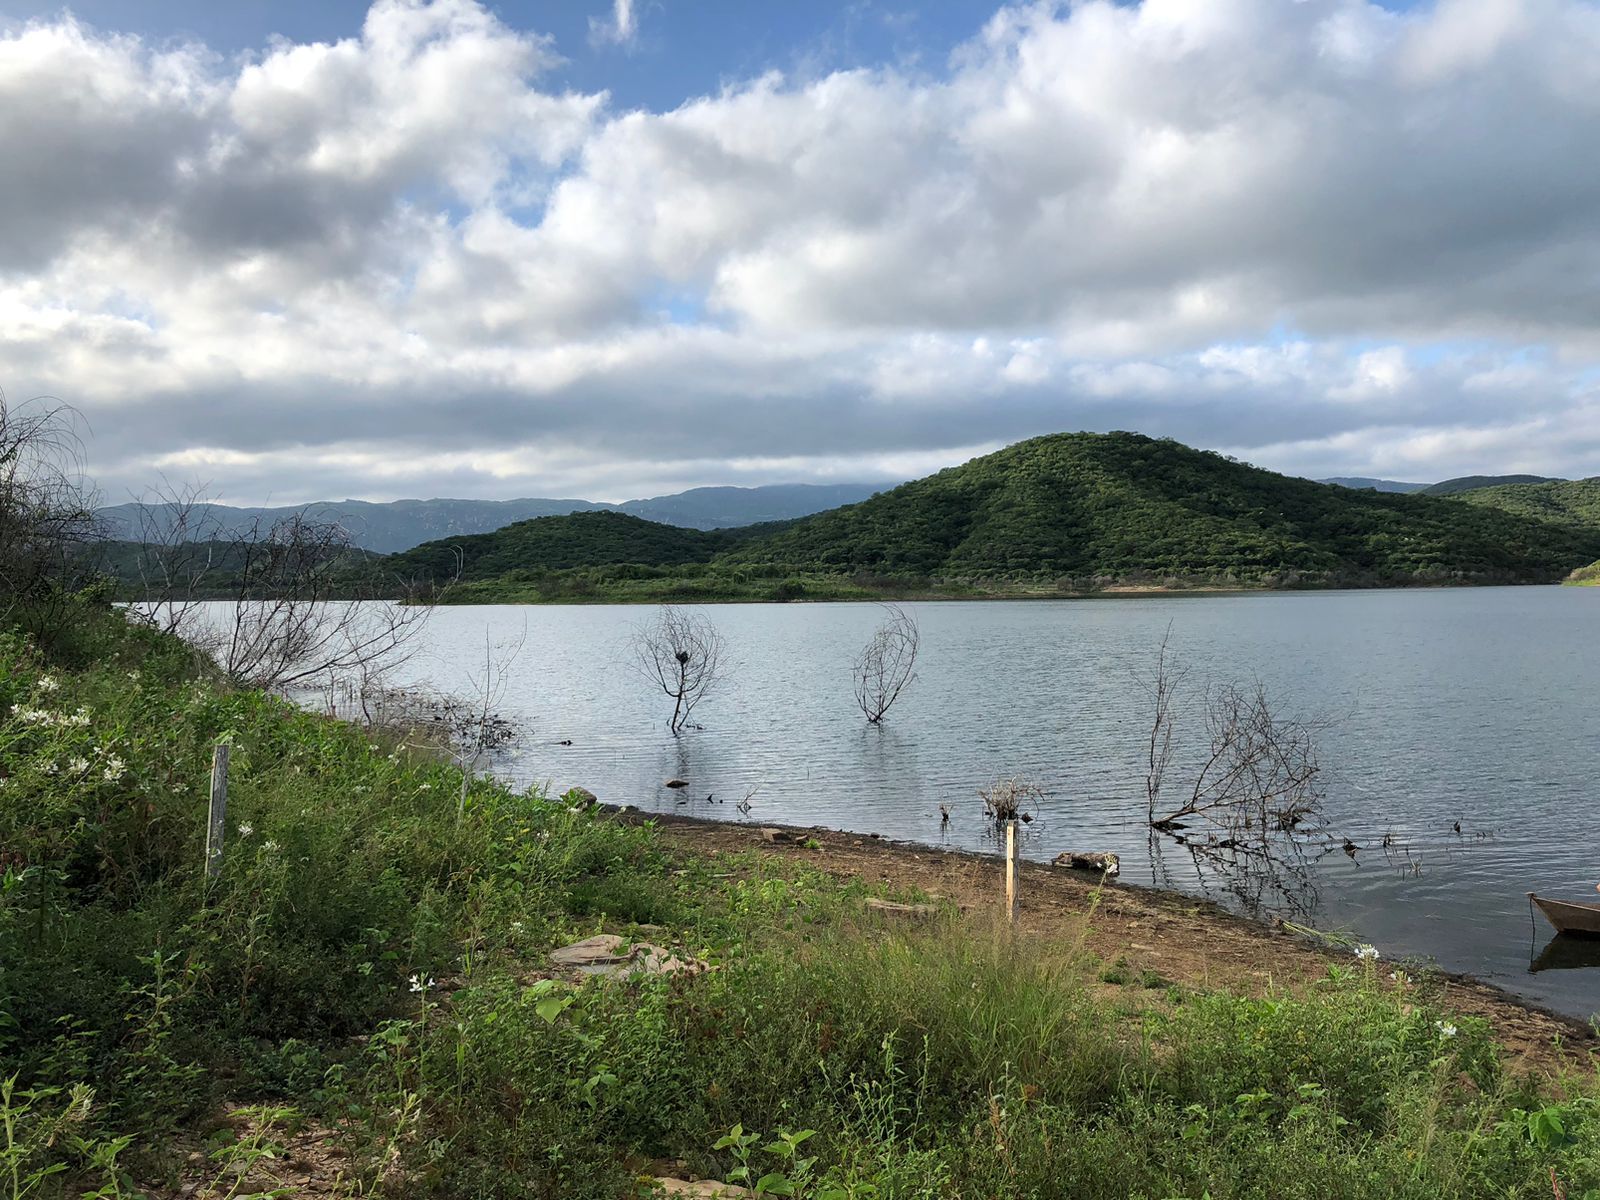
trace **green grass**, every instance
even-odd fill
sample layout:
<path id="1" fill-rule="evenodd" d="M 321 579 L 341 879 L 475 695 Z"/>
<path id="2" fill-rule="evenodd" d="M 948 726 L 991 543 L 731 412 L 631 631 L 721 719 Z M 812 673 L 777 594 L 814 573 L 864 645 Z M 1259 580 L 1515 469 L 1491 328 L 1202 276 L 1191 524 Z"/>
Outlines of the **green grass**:
<path id="1" fill-rule="evenodd" d="M 213 1171 L 264 1154 L 298 1120 L 339 1131 L 349 1196 L 630 1197 L 646 1160 L 675 1157 L 718 1179 L 741 1170 L 804 1197 L 1550 1197 L 1552 1171 L 1570 1197 L 1600 1195 L 1600 1091 L 1586 1069 L 1552 1083 L 1508 1073 L 1487 1025 L 1438 1013 L 1417 990 L 1353 960 L 1302 995 L 1258 998 L 1185 989 L 1067 946 L 1007 937 L 952 914 L 926 928 L 898 929 L 866 918 L 863 886 L 755 857 L 710 860 L 672 850 L 653 831 L 476 780 L 461 805 L 461 774 L 390 739 L 220 686 L 186 650 L 85 604 L 54 621 L 48 653 L 15 632 L 0 637 L 0 1080 L 0 1197 L 129 1196 L 176 1179 L 192 1145 L 213 1148 Z M 603 929 L 650 938 L 711 965 L 699 975 L 578 986 L 547 978 L 550 948 Z M 233 741 L 228 854 L 220 877 L 208 886 L 199 868 L 211 747 L 220 736 Z M 252 1105 L 255 1132 L 207 1141 L 225 1104 Z"/>
<path id="2" fill-rule="evenodd" d="M 1566 583 L 1579 586 L 1593 586 L 1600 585 L 1600 561 L 1588 566 L 1577 569 L 1567 578 Z"/>

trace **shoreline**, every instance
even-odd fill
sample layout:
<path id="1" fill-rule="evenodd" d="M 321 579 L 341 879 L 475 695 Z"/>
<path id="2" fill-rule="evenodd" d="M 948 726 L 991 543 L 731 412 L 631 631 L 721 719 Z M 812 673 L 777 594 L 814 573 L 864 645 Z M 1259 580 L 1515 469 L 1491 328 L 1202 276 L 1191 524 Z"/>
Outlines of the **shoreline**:
<path id="1" fill-rule="evenodd" d="M 1019 931 L 1046 938 L 1076 937 L 1108 962 L 1123 962 L 1131 975 L 1202 988 L 1224 987 L 1250 993 L 1308 987 L 1332 966 L 1355 966 L 1351 953 L 1226 910 L 1212 901 L 1154 887 L 1098 881 L 1075 872 L 1023 860 L 1018 865 Z M 668 842 L 710 856 L 756 851 L 767 857 L 798 861 L 840 877 L 852 877 L 895 892 L 921 892 L 955 904 L 963 914 L 1001 913 L 1003 906 L 1000 856 L 806 826 L 738 824 L 685 815 L 651 813 L 629 806 L 601 805 L 601 810 L 628 824 L 654 823 Z M 1600 1049 L 1594 1030 L 1585 1023 L 1467 974 L 1398 961 L 1380 964 L 1384 978 L 1396 968 L 1413 977 L 1408 985 L 1460 1014 L 1487 1019 L 1511 1059 L 1548 1071 Z M 769 840 L 762 830 L 777 830 L 784 840 Z"/>
<path id="2" fill-rule="evenodd" d="M 831 594 L 821 590 L 817 594 L 780 597 L 762 594 L 703 596 L 688 592 L 632 597 L 614 594 L 542 596 L 537 594 L 484 598 L 472 594 L 462 599 L 442 598 L 418 603 L 440 607 L 507 606 L 572 606 L 721 605 L 754 604 L 768 605 L 997 602 L 1004 601 L 1086 601 L 1100 599 L 1124 599 L 1311 594 L 1338 592 L 1391 592 L 1454 591 L 1479 588 L 1534 588 L 1566 586 L 1566 579 L 1554 580 L 1460 580 L 1441 582 L 1307 583 L 1284 586 L 1237 584 L 1116 584 L 1084 590 L 1037 588 L 960 591 L 940 590 L 888 590 L 866 593 Z"/>

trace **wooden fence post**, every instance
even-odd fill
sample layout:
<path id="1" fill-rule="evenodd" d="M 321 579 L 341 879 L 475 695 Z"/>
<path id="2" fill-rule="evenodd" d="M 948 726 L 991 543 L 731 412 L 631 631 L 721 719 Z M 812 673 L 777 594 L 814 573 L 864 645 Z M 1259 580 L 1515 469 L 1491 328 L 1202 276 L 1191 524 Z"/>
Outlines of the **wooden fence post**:
<path id="1" fill-rule="evenodd" d="M 1006 825 L 1005 876 L 1006 902 L 1008 922 L 1014 923 L 1017 917 L 1018 907 L 1017 897 L 1016 822 L 1013 818 Z"/>
<path id="2" fill-rule="evenodd" d="M 205 850 L 205 871 L 208 878 L 215 878 L 222 868 L 227 802 L 227 790 L 230 744 L 224 740 L 214 747 L 211 781 L 208 827 Z"/>

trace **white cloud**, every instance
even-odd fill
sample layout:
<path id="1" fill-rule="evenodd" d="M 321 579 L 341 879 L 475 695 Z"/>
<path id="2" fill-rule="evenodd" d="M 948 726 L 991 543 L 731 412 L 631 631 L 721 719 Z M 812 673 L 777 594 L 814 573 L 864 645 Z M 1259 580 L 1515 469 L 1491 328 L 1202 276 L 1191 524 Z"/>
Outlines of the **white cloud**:
<path id="1" fill-rule="evenodd" d="M 798 85 L 768 74 L 662 113 L 612 111 L 604 95 L 571 95 L 545 83 L 559 48 L 469 0 L 379 0 L 356 37 L 329 44 L 276 44 L 242 60 L 95 31 L 65 19 L 0 35 L 0 381 L 11 395 L 50 391 L 82 406 L 97 434 L 92 453 L 111 491 L 187 462 L 236 499 L 404 492 L 645 491 L 667 480 L 746 479 L 754 469 L 810 474 L 954 460 L 972 447 L 1065 428 L 1143 428 L 1312 473 L 1371 473 L 1388 462 L 1428 476 L 1547 456 L 1541 471 L 1600 471 L 1591 374 L 1600 351 L 1600 169 L 1600 8 L 1586 0 L 1448 0 L 1401 15 L 1360 0 L 1094 0 L 1003 8 L 940 74 L 849 70 Z M 639 10 L 618 2 L 606 27 L 636 37 Z"/>
<path id="2" fill-rule="evenodd" d="M 590 17 L 589 24 L 591 44 L 629 46 L 638 39 L 638 19 L 633 0 L 613 0 L 612 17 L 608 20 Z"/>

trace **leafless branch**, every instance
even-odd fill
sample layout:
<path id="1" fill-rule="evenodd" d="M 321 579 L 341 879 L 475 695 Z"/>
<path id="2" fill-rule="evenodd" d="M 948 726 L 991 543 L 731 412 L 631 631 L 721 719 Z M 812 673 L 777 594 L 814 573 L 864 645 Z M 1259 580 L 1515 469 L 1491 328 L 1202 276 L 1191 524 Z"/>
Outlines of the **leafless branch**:
<path id="1" fill-rule="evenodd" d="M 84 569 L 83 549 L 96 534 L 92 494 L 83 479 L 79 418 L 72 408 L 47 396 L 11 405 L 0 391 L 0 601 L 8 610 L 20 602 L 59 596 L 77 582 Z"/>
<path id="2" fill-rule="evenodd" d="M 676 734 L 684 727 L 695 707 L 723 681 L 725 666 L 725 644 L 721 635 L 705 616 L 671 605 L 663 605 L 652 623 L 635 627 L 632 644 L 634 663 L 641 674 L 675 702 L 668 728 Z"/>
<path id="3" fill-rule="evenodd" d="M 1160 873 L 1161 836 L 1180 847 L 1202 879 L 1215 877 L 1247 907 L 1258 907 L 1270 899 L 1298 910 L 1311 890 L 1306 868 L 1332 844 L 1322 813 L 1323 793 L 1316 744 L 1320 723 L 1278 715 L 1261 683 L 1247 689 L 1228 684 L 1208 686 L 1201 700 L 1205 739 L 1186 742 L 1177 735 L 1186 672 L 1171 654 L 1170 635 L 1162 640 L 1154 677 L 1144 682 L 1153 708 L 1147 747 L 1146 806 L 1152 837 L 1152 860 Z M 1180 804 L 1163 804 L 1163 792 L 1178 749 L 1187 745 L 1192 752 L 1190 784 Z"/>
<path id="4" fill-rule="evenodd" d="M 855 694 L 857 702 L 869 722 L 875 724 L 881 722 L 904 688 L 915 679 L 915 667 L 920 645 L 920 632 L 915 620 L 898 605 L 888 603 L 881 605 L 887 617 L 857 657 L 854 667 Z"/>

